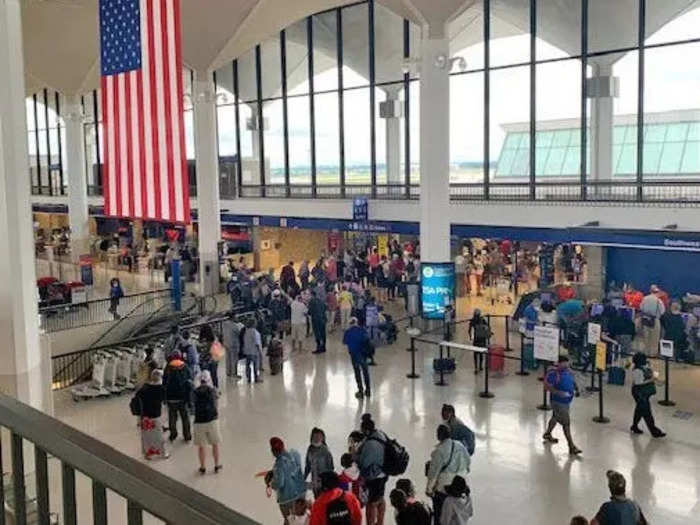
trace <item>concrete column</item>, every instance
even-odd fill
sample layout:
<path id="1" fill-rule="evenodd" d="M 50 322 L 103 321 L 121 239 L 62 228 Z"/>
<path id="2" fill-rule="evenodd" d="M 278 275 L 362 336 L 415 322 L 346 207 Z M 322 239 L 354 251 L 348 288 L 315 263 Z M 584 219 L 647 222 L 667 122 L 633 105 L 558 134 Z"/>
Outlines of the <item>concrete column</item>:
<path id="1" fill-rule="evenodd" d="M 450 120 L 449 99 L 449 64 L 442 68 L 437 65 L 437 57 L 449 57 L 448 40 L 444 31 L 434 31 L 431 27 L 431 35 L 426 34 L 428 29 L 424 28 L 421 44 L 420 97 L 420 120 L 421 124 L 420 145 L 420 206 L 421 210 L 420 227 L 421 259 L 430 262 L 450 262 L 450 224 L 449 215 L 446 211 L 449 204 L 449 124 Z M 430 38 L 435 32 L 441 36 L 434 38 Z"/>
<path id="2" fill-rule="evenodd" d="M 89 238 L 90 240 L 86 172 L 83 117 L 79 96 L 65 96 L 64 101 L 64 109 L 66 152 L 65 166 L 68 178 L 69 216 L 69 222 L 71 230 L 71 258 L 76 262 L 81 254 L 89 254 Z"/>
<path id="3" fill-rule="evenodd" d="M 205 296 L 218 293 L 219 281 L 218 243 L 221 234 L 217 135 L 216 120 L 216 97 L 211 76 L 209 72 L 196 72 L 194 87 L 194 132 L 196 159 L 197 193 L 198 225 L 200 265 L 200 293 Z"/>
<path id="4" fill-rule="evenodd" d="M 612 179 L 613 170 L 612 161 L 613 127 L 613 96 L 595 96 L 591 99 L 591 109 L 590 122 L 591 161 L 590 178 L 594 181 L 608 181 Z M 593 64 L 593 78 L 612 77 L 612 64 Z"/>
<path id="5" fill-rule="evenodd" d="M 45 408 L 49 382 L 42 375 L 42 350 L 40 346 L 39 335 L 32 221 L 30 202 L 30 189 L 25 100 L 21 14 L 20 0 L 0 0 L 0 111 L 0 238 L 4 239 L 5 249 L 0 261 L 0 335 L 2 341 L 0 348 L 0 390 L 40 409 Z"/>
<path id="6" fill-rule="evenodd" d="M 386 124 L 385 128 L 386 138 L 386 154 L 387 180 L 388 184 L 403 184 L 405 180 L 401 168 L 401 146 L 402 120 L 400 116 L 394 116 L 385 118 Z M 399 89 L 395 87 L 386 88 L 386 99 L 387 103 L 394 103 L 399 100 Z"/>

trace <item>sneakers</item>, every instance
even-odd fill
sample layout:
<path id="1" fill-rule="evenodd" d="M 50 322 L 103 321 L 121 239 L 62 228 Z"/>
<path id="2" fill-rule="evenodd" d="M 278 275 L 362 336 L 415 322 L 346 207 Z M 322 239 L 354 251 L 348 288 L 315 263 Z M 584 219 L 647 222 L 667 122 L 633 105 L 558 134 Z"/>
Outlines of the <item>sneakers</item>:
<path id="1" fill-rule="evenodd" d="M 370 396 L 371 398 L 371 393 L 368 389 L 365 393 L 365 397 L 369 398 Z"/>
<path id="2" fill-rule="evenodd" d="M 216 474 L 217 474 L 223 469 L 223 465 L 215 465 L 214 472 Z"/>
<path id="3" fill-rule="evenodd" d="M 358 399 L 362 399 L 364 397 L 364 393 L 362 391 L 358 391 L 357 393 L 356 391 L 355 397 Z"/>
<path id="4" fill-rule="evenodd" d="M 199 474 L 202 475 L 206 474 L 206 469 L 204 467 L 200 467 L 198 470 Z"/>
<path id="5" fill-rule="evenodd" d="M 630 431 L 634 434 L 641 434 L 645 433 L 637 426 L 634 426 L 634 425 L 630 427 Z"/>
<path id="6" fill-rule="evenodd" d="M 569 451 L 570 455 L 574 456 L 579 455 L 583 452 L 575 446 L 571 447 L 570 446 Z"/>
<path id="7" fill-rule="evenodd" d="M 551 436 L 551 434 L 547 433 L 545 433 L 542 437 L 544 441 L 550 443 L 555 444 L 559 442 L 559 440 Z"/>
<path id="8" fill-rule="evenodd" d="M 657 431 L 653 433 L 652 432 L 652 437 L 655 438 L 662 438 L 666 436 L 666 433 L 658 429 L 657 430 Z"/>

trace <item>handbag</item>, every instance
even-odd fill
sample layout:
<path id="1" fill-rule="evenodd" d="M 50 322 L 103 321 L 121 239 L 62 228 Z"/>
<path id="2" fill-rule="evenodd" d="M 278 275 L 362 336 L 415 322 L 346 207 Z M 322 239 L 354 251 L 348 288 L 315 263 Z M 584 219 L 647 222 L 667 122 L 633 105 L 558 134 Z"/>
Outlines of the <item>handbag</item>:
<path id="1" fill-rule="evenodd" d="M 143 411 L 142 403 L 138 394 L 134 395 L 130 402 L 130 410 L 132 415 L 137 416 L 141 416 Z"/>
<path id="2" fill-rule="evenodd" d="M 225 353 L 225 350 L 222 344 L 216 339 L 210 346 L 210 354 L 213 361 L 217 362 L 221 360 Z"/>

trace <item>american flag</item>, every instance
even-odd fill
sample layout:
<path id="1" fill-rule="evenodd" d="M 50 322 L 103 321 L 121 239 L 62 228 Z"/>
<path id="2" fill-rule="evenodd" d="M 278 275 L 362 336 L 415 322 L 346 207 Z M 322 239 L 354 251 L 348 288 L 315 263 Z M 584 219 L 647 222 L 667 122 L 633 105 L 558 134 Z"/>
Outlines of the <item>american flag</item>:
<path id="1" fill-rule="evenodd" d="M 101 55 L 101 91 L 103 132 L 105 215 L 189 223 L 190 219 L 189 188 L 187 172 L 183 110 L 183 82 L 181 44 L 180 0 L 99 0 Z"/>

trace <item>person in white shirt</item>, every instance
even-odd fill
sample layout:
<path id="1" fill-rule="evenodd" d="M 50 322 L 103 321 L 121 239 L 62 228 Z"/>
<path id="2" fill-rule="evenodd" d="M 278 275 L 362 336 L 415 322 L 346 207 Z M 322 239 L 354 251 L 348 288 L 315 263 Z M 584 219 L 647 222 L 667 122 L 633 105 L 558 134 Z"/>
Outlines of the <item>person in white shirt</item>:
<path id="1" fill-rule="evenodd" d="M 644 297 L 640 305 L 641 320 L 642 328 L 642 342 L 643 346 L 640 350 L 648 356 L 658 354 L 660 334 L 660 319 L 664 314 L 666 309 L 664 304 L 659 297 L 660 290 L 657 285 L 650 286 L 650 293 Z"/>
<path id="2" fill-rule="evenodd" d="M 306 337 L 306 319 L 308 312 L 308 306 L 303 302 L 301 294 L 299 294 L 291 304 L 291 326 L 292 348 L 293 352 L 296 348 L 298 343 L 299 351 L 303 351 L 303 342 Z"/>

